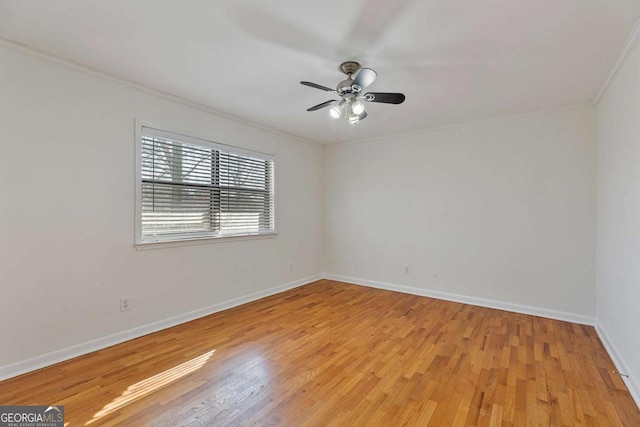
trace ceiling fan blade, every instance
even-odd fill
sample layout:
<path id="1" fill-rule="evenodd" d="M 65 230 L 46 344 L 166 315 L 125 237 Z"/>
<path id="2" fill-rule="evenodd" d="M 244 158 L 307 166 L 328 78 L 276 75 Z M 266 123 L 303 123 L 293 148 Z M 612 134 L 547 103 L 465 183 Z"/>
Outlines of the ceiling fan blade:
<path id="1" fill-rule="evenodd" d="M 353 85 L 357 85 L 363 90 L 375 81 L 377 77 L 377 73 L 373 69 L 367 68 L 361 68 L 357 73 L 353 81 Z"/>
<path id="2" fill-rule="evenodd" d="M 329 100 L 327 101 L 322 103 L 314 106 L 307 109 L 307 111 L 315 111 L 328 106 L 337 101 L 333 100 Z"/>
<path id="3" fill-rule="evenodd" d="M 401 93 L 396 93 L 374 92 L 369 92 L 364 95 L 364 99 L 369 102 L 373 102 L 395 104 L 402 104 L 405 100 L 405 95 Z"/>
<path id="4" fill-rule="evenodd" d="M 315 83 L 304 81 L 299 82 L 303 85 L 326 91 L 335 93 L 335 90 Z"/>

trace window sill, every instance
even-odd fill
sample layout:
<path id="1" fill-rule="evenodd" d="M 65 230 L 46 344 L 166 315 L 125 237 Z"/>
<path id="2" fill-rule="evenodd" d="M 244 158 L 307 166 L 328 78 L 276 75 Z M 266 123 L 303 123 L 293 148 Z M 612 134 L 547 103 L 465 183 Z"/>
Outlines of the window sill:
<path id="1" fill-rule="evenodd" d="M 135 243 L 136 250 L 150 250 L 171 247 L 179 247 L 186 246 L 203 245 L 221 243 L 227 243 L 240 241 L 268 239 L 277 237 L 278 232 L 270 232 L 272 233 L 267 233 L 218 237 L 196 237 L 171 240 L 145 241 Z"/>

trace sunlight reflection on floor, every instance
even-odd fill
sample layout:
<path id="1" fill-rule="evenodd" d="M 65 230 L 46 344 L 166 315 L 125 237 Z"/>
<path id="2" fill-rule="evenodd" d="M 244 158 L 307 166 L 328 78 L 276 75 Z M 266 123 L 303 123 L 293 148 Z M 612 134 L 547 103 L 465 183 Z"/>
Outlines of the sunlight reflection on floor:
<path id="1" fill-rule="evenodd" d="M 118 397 L 106 405 L 99 411 L 94 414 L 93 418 L 84 425 L 88 425 L 118 410 L 131 403 L 144 397 L 169 384 L 201 368 L 209 359 L 215 351 L 214 349 L 195 358 L 141 381 L 130 386 Z"/>

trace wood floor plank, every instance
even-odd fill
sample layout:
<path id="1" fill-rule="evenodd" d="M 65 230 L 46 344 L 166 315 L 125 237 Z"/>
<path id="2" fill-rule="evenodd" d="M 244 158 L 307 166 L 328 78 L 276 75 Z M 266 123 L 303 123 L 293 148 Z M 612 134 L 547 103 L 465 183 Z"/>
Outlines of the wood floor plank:
<path id="1" fill-rule="evenodd" d="M 33 405 L 64 404 L 68 426 L 126 425 L 131 426 L 289 425 L 497 426 L 554 425 L 640 425 L 639 412 L 592 327 L 336 282 L 324 280 L 275 295 L 5 381 L 0 383 L 0 405 Z"/>

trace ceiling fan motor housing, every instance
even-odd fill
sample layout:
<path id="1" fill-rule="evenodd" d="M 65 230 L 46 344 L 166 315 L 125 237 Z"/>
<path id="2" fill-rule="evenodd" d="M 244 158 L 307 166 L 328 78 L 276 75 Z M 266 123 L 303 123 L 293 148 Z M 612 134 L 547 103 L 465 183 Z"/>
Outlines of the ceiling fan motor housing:
<path id="1" fill-rule="evenodd" d="M 339 68 L 342 72 L 350 76 L 356 73 L 360 68 L 361 67 L 359 63 L 355 61 L 346 61 L 341 64 Z"/>
<path id="2" fill-rule="evenodd" d="M 356 73 L 361 67 L 359 63 L 355 61 L 346 61 L 341 64 L 339 68 L 342 72 L 348 75 L 347 79 L 340 82 L 337 86 L 336 91 L 341 95 L 352 93 L 358 94 L 362 90 L 360 86 L 353 84 L 352 75 Z"/>
<path id="3" fill-rule="evenodd" d="M 357 93 L 362 89 L 358 86 L 353 84 L 353 80 L 349 78 L 338 83 L 336 90 L 340 95 L 342 95 L 350 93 Z"/>

